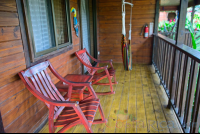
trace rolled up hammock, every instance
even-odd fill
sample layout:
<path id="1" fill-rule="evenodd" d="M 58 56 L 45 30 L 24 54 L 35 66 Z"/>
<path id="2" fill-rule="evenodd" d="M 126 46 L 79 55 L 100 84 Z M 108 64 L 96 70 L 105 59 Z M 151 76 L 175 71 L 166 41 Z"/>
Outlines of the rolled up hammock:
<path id="1" fill-rule="evenodd" d="M 132 9 L 133 7 L 132 0 L 131 1 L 131 3 L 125 2 L 125 0 L 122 0 L 122 41 L 121 45 L 123 46 L 121 46 L 122 52 L 122 56 L 124 68 L 127 72 L 128 71 L 132 70 L 132 58 L 131 43 L 131 35 L 132 23 L 131 25 L 132 21 Z M 126 35 L 125 20 L 125 5 L 127 4 L 131 5 L 131 10 L 130 25 L 129 36 L 129 40 L 127 44 Z"/>

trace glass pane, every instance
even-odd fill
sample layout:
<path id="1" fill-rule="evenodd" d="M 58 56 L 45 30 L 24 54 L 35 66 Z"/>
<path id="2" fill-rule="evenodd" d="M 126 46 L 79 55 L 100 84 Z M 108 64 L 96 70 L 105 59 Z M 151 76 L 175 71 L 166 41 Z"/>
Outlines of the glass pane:
<path id="1" fill-rule="evenodd" d="M 28 0 L 29 9 L 32 26 L 35 49 L 36 53 L 49 49 L 55 46 L 53 42 L 52 41 L 51 37 L 50 23 L 48 15 L 47 5 L 47 1 L 45 0 Z"/>
<path id="2" fill-rule="evenodd" d="M 58 45 L 65 44 L 63 43 L 67 43 L 69 42 L 68 33 L 67 17 L 66 14 L 66 5 L 65 0 L 53 0 L 53 4 L 55 17 L 56 31 L 56 37 Z"/>

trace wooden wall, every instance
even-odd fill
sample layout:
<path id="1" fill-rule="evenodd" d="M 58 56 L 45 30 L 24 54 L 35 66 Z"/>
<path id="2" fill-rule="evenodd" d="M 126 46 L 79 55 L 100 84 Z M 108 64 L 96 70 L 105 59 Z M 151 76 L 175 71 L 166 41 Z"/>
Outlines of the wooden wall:
<path id="1" fill-rule="evenodd" d="M 22 39 L 20 29 L 18 16 L 16 4 L 16 0 L 0 0 L 0 109 L 2 116 L 4 127 L 6 132 L 12 133 L 16 132 L 19 133 L 34 132 L 38 127 L 46 118 L 48 114 L 48 110 L 46 106 L 42 102 L 37 99 L 27 90 L 22 82 L 19 78 L 17 74 L 19 72 L 26 69 L 26 65 L 25 60 Z M 59 73 L 63 75 L 75 73 L 81 73 L 81 65 L 77 58 L 75 57 L 74 52 L 80 50 L 79 38 L 75 34 L 74 28 L 72 26 L 73 42 L 73 49 L 65 53 L 51 59 L 50 61 Z M 78 10 L 77 0 L 70 0 L 70 7 L 74 7 Z M 52 78 L 55 84 L 58 80 L 53 77 Z M 73 14 L 71 17 L 71 23 L 73 26 Z"/>
<path id="2" fill-rule="evenodd" d="M 100 54 L 99 57 L 102 60 L 106 60 L 113 59 L 115 63 L 116 62 L 122 62 L 121 49 L 122 17 L 122 0 L 98 0 L 98 19 L 99 23 L 98 26 L 99 32 L 98 30 L 99 40 L 99 46 L 98 46 Z M 155 14 L 155 8 L 156 0 L 133 0 L 134 8 L 133 6 L 132 33 L 132 47 L 133 59 L 133 63 L 142 64 L 150 64 L 152 59 L 152 38 L 145 39 L 143 36 L 140 36 L 141 30 L 143 26 L 145 23 L 149 24 L 150 22 L 154 22 Z M 128 35 L 130 20 L 130 6 L 126 5 L 126 21 L 127 37 Z M 130 2 L 130 0 L 125 1 Z"/>

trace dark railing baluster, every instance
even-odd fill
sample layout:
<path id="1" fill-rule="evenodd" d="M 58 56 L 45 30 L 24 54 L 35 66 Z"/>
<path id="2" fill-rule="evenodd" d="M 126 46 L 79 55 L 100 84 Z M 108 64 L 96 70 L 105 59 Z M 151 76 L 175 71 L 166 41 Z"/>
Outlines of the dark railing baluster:
<path id="1" fill-rule="evenodd" d="M 167 53 L 167 48 L 166 50 L 167 47 L 166 42 L 163 42 L 163 56 L 164 54 L 163 61 L 163 70 L 162 74 L 163 78 L 163 83 L 164 85 L 165 77 L 166 63 Z"/>
<path id="2" fill-rule="evenodd" d="M 175 90 L 176 88 L 175 92 L 174 105 L 176 108 L 177 97 L 178 93 L 178 89 L 180 77 L 181 71 L 181 62 L 182 56 L 182 52 L 180 52 L 178 56 L 179 56 L 178 60 L 178 64 L 177 75 L 176 86 Z"/>
<path id="3" fill-rule="evenodd" d="M 157 43 L 159 43 L 159 39 L 157 37 L 156 40 L 156 45 L 155 43 L 156 47 L 156 58 L 155 56 L 156 61 L 156 65 L 158 65 L 158 50 L 159 52 L 158 48 L 159 44 Z"/>
<path id="4" fill-rule="evenodd" d="M 163 42 L 164 41 L 160 40 L 160 55 L 161 53 L 160 58 L 161 56 L 160 61 L 160 73 L 161 77 L 160 75 L 161 79 L 162 81 L 162 73 L 163 67 L 162 69 L 163 65 L 162 67 L 163 59 Z"/>
<path id="5" fill-rule="evenodd" d="M 171 55 L 170 59 L 170 63 L 169 76 L 169 80 L 168 85 L 169 89 L 168 87 L 169 91 L 168 91 L 170 94 L 170 91 L 172 83 L 172 76 L 173 72 L 174 60 L 175 52 L 175 48 L 171 47 L 170 55 Z"/>
<path id="6" fill-rule="evenodd" d="M 178 45 L 180 46 L 175 45 L 176 42 L 163 36 L 159 34 L 158 35 L 154 35 L 155 39 L 154 40 L 156 44 L 154 44 L 154 48 L 153 55 L 153 63 L 160 78 L 162 84 L 165 89 L 167 94 L 169 98 L 169 106 L 173 108 L 180 122 L 184 132 L 197 132 L 200 125 L 200 74 L 199 70 L 200 56 L 200 52 L 196 51 L 189 47 L 190 43 L 189 36 L 187 40 L 188 46 L 184 45 Z M 168 37 L 171 37 L 170 33 Z M 198 77 L 198 82 L 196 81 Z M 197 91 L 196 89 L 197 84 Z M 194 101 L 194 106 L 193 104 Z"/>
<path id="7" fill-rule="evenodd" d="M 170 98 L 169 102 L 170 100 L 169 106 L 171 102 L 172 106 L 174 104 L 174 100 L 176 88 L 176 86 L 177 82 L 176 84 L 177 80 L 178 69 L 179 61 L 178 63 L 179 59 L 179 53 L 181 52 L 176 50 L 174 59 L 173 63 L 174 61 L 174 68 L 173 69 L 172 82 L 173 80 L 170 94 Z"/>
<path id="8" fill-rule="evenodd" d="M 167 73 L 166 75 L 167 66 L 168 52 L 168 48 L 169 46 L 166 42 L 165 44 L 165 56 L 164 69 L 163 79 L 165 86 L 166 89 L 167 87 L 167 86 L 165 82 L 167 80 L 166 77 Z"/>
<path id="9" fill-rule="evenodd" d="M 190 127 L 191 129 L 190 128 L 190 133 L 198 133 L 199 131 L 200 121 L 200 117 L 199 119 L 200 115 L 200 70 L 199 68 L 198 78 L 196 92 L 195 96 L 194 107 L 193 112 L 192 119 Z"/>
<path id="10" fill-rule="evenodd" d="M 185 75 L 184 80 L 182 84 L 182 90 L 181 91 L 182 95 L 181 93 L 180 103 L 180 107 L 179 110 L 180 108 L 179 114 L 180 112 L 180 117 L 182 118 L 180 118 L 182 123 L 183 123 L 183 119 L 185 107 L 185 103 L 187 90 L 188 83 L 190 71 L 191 58 L 187 57 L 186 60 L 186 67 L 184 75 Z"/>
<path id="11" fill-rule="evenodd" d="M 185 54 L 182 53 L 181 60 L 180 69 L 179 67 L 180 71 L 179 79 L 178 83 L 177 96 L 175 103 L 177 111 L 178 114 L 178 112 L 179 104 L 181 91 L 182 83 L 183 79 L 184 79 L 183 75 L 185 74 L 183 73 L 184 69 L 185 65 L 184 67 L 185 58 Z"/>
<path id="12" fill-rule="evenodd" d="M 169 44 L 167 44 L 167 53 L 166 66 L 165 75 L 165 79 L 166 89 L 169 89 L 168 84 L 167 86 L 168 82 L 169 68 L 170 56 L 170 50 L 169 52 L 170 48 Z"/>
<path id="13" fill-rule="evenodd" d="M 158 51 L 159 57 L 158 55 L 159 60 L 158 64 L 159 74 L 158 74 L 161 78 L 160 72 L 161 74 L 161 39 L 159 39 L 159 44 L 158 48 L 159 46 Z"/>
<path id="14" fill-rule="evenodd" d="M 187 131 L 189 129 L 190 125 L 192 110 L 193 106 L 194 96 L 196 85 L 197 76 L 198 70 L 198 63 L 193 60 L 192 61 L 190 75 L 188 89 L 186 101 L 186 105 L 184 119 L 184 123 L 186 127 Z"/>

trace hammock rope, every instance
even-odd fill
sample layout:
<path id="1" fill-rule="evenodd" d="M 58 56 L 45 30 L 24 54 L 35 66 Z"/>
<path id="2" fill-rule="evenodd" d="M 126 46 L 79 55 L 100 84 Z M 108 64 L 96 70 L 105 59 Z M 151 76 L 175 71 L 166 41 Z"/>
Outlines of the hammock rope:
<path id="1" fill-rule="evenodd" d="M 128 71 L 132 70 L 132 58 L 131 43 L 132 23 L 132 9 L 133 7 L 132 0 L 131 1 L 131 3 L 125 2 L 125 0 L 122 0 L 122 41 L 121 46 L 122 52 L 122 56 L 124 68 L 127 72 Z M 131 13 L 130 22 L 129 26 L 130 24 L 129 36 L 128 40 L 129 40 L 127 44 L 126 35 L 125 19 L 126 12 L 125 11 L 125 6 L 126 4 L 131 5 Z"/>

